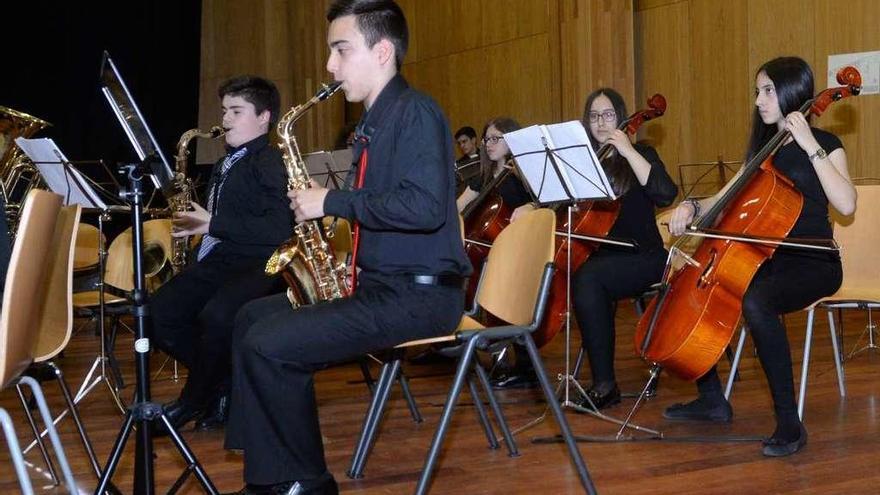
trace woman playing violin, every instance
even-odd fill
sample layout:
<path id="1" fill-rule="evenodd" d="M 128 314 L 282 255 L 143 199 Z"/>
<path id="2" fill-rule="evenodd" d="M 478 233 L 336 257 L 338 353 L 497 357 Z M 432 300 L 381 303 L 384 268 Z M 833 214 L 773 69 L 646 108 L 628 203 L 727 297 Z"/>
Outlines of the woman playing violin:
<path id="1" fill-rule="evenodd" d="M 619 202 L 619 214 L 608 236 L 637 242 L 636 251 L 602 244 L 572 276 L 572 286 L 574 311 L 582 336 L 582 346 L 589 360 L 593 383 L 587 392 L 592 403 L 599 409 L 618 403 L 621 397 L 614 374 L 614 358 L 615 336 L 614 313 L 616 301 L 624 297 L 638 295 L 661 279 L 667 256 L 655 219 L 655 207 L 669 206 L 676 197 L 678 189 L 667 173 L 661 159 L 652 147 L 638 143 L 633 145 L 625 132 L 617 128 L 619 122 L 627 116 L 623 99 L 615 90 L 603 88 L 590 93 L 585 104 L 583 121 L 594 149 L 610 142 L 615 151 L 602 164 Z M 589 402 L 584 399 L 580 405 L 590 407 Z"/>
<path id="2" fill-rule="evenodd" d="M 787 130 L 792 135 L 773 157 L 773 166 L 792 182 L 803 197 L 803 208 L 787 238 L 832 238 L 828 204 L 844 215 L 854 213 L 857 195 L 848 175 L 846 155 L 839 139 L 831 133 L 811 127 L 803 114 L 797 110 L 815 94 L 813 73 L 806 61 L 795 57 L 781 57 L 769 61 L 758 69 L 755 81 L 755 106 L 751 133 L 746 158 L 751 158 L 777 133 Z M 772 396 L 776 421 L 775 431 L 763 444 L 762 453 L 767 456 L 786 456 L 797 452 L 807 443 L 807 433 L 798 416 L 795 399 L 789 343 L 780 315 L 801 309 L 821 298 L 833 294 L 841 285 L 842 273 L 840 259 L 836 252 L 824 252 L 781 246 L 758 270 L 745 293 L 742 302 L 742 316 L 752 335 Z M 723 395 L 715 367 L 697 380 L 699 396 L 696 400 L 667 408 L 663 417 L 674 420 L 728 422 L 732 420 L 732 408 Z M 679 204 L 670 220 L 670 231 L 675 235 L 682 234 L 699 215 L 712 207 L 736 179 L 712 197 L 699 200 L 688 199 Z"/>

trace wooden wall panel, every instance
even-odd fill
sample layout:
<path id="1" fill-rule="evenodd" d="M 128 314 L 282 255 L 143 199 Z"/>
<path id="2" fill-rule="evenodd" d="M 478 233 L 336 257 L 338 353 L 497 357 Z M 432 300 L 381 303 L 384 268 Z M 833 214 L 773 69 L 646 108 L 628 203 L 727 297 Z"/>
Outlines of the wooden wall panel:
<path id="1" fill-rule="evenodd" d="M 595 89 L 601 87 L 611 87 L 621 93 L 630 109 L 634 108 L 635 98 L 633 28 L 632 2 L 625 1 L 606 1 L 571 0 L 560 2 L 559 24 L 560 36 L 560 57 L 563 62 L 561 69 L 562 90 L 561 101 L 562 120 L 581 119 L 586 96 Z"/>
<path id="2" fill-rule="evenodd" d="M 826 87 L 827 56 L 834 54 L 880 50 L 880 3 L 870 0 L 856 0 L 843 5 L 825 0 L 816 0 L 815 23 L 816 52 L 817 62 L 814 67 L 817 77 L 817 87 Z M 853 177 L 880 177 L 880 95 L 865 95 L 846 100 L 834 105 L 818 121 L 819 125 L 832 131 L 842 138 L 847 154 L 850 172 Z"/>
<path id="3" fill-rule="evenodd" d="M 772 2 L 756 0 L 638 0 L 635 5 L 636 96 L 639 101 L 656 92 L 664 93 L 670 102 L 666 117 L 646 126 L 644 135 L 655 142 L 672 176 L 678 177 L 678 164 L 684 162 L 741 159 L 746 144 L 753 105 L 754 73 L 759 65 L 776 56 L 793 55 L 803 57 L 814 69 L 817 91 L 826 88 L 827 57 L 832 54 L 877 50 L 880 45 L 880 4 L 872 0 L 854 0 L 845 6 L 826 0 L 779 0 Z M 880 163 L 873 158 L 880 153 L 880 97 L 862 96 L 836 104 L 813 124 L 839 134 L 846 146 L 852 176 L 880 176 Z"/>
<path id="4" fill-rule="evenodd" d="M 398 0 L 410 23 L 410 48 L 402 71 L 414 86 L 434 97 L 444 108 L 453 130 L 465 124 L 480 129 L 487 119 L 500 115 L 510 115 L 526 125 L 579 118 L 586 93 L 599 85 L 612 86 L 621 91 L 630 106 L 634 105 L 633 5 L 631 0 L 494 0 L 490 3 L 467 0 Z M 278 82 L 284 108 L 303 102 L 314 93 L 319 82 L 329 77 L 324 68 L 327 55 L 325 9 L 331 0 L 203 0 L 203 40 L 200 121 L 203 125 L 215 122 L 219 111 L 215 87 L 226 77 L 246 72 L 264 75 Z M 311 111 L 296 128 L 303 151 L 331 147 L 344 124 L 358 119 L 362 106 L 346 104 L 338 97 Z"/>
<path id="5" fill-rule="evenodd" d="M 635 42 L 636 65 L 639 69 L 636 73 L 636 99 L 640 104 L 656 93 L 662 94 L 667 100 L 668 107 L 664 117 L 645 123 L 639 136 L 656 148 L 671 174 L 677 181 L 677 163 L 693 160 L 692 143 L 692 133 L 682 131 L 691 128 L 691 102 L 690 85 L 691 71 L 689 7 L 687 2 L 664 4 L 638 12 L 635 19 L 635 28 L 638 35 Z"/>

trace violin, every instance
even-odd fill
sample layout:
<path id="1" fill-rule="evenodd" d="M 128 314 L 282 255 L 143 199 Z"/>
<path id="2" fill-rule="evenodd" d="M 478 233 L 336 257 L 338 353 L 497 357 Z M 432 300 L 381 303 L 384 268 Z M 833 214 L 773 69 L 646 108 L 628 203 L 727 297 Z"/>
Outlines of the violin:
<path id="1" fill-rule="evenodd" d="M 786 237 L 799 217 L 803 204 L 803 197 L 790 180 L 773 167 L 773 156 L 790 137 L 789 130 L 780 130 L 743 167 L 742 172 L 712 207 L 688 228 L 694 232 L 722 232 L 726 234 L 706 236 L 686 265 L 670 276 L 669 262 L 659 293 L 650 303 L 637 325 L 635 336 L 635 351 L 645 360 L 686 380 L 695 380 L 711 369 L 729 344 L 740 318 L 743 296 L 762 263 L 771 257 L 780 243 L 774 240 Z M 831 103 L 860 93 L 861 76 L 854 67 L 845 67 L 838 72 L 836 81 L 843 86 L 828 89 L 803 104 L 799 111 L 806 116 L 822 114 Z M 672 248 L 674 253 L 687 237 L 681 237 Z"/>
<path id="2" fill-rule="evenodd" d="M 568 239 L 558 235 L 554 261 L 556 268 L 548 297 L 547 310 L 542 324 L 533 335 L 536 345 L 540 347 L 547 343 L 565 327 L 568 306 L 567 289 L 569 252 Z M 590 200 L 576 204 L 576 211 L 572 213 L 572 234 L 597 238 L 607 238 L 619 215 L 620 201 Z M 616 129 L 625 131 L 628 135 L 634 135 L 644 122 L 660 117 L 665 113 L 667 106 L 666 98 L 660 94 L 656 94 L 647 100 L 648 107 L 634 113 L 618 125 Z M 579 241 L 571 243 L 570 267 L 573 273 L 600 247 L 600 242 Z M 568 218 L 567 211 L 557 210 L 557 232 L 568 232 Z M 605 143 L 595 152 L 600 163 L 609 157 L 614 149 L 612 143 Z"/>

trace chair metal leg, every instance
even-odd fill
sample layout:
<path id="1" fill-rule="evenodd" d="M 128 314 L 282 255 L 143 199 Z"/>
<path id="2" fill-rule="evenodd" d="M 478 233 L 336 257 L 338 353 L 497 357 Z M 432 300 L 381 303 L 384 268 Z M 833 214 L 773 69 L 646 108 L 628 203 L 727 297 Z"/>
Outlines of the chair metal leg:
<path id="1" fill-rule="evenodd" d="M 452 386 L 447 397 L 438 427 L 435 433 L 415 491 L 416 495 L 423 495 L 427 493 L 431 477 L 438 458 L 442 444 L 451 421 L 453 412 L 468 372 L 469 364 L 474 357 L 475 349 L 481 338 L 478 334 L 469 339 L 456 371 Z"/>
<path id="2" fill-rule="evenodd" d="M 15 471 L 18 479 L 22 494 L 31 495 L 34 493 L 30 479 L 25 466 L 24 459 L 18 441 L 11 418 L 5 409 L 0 408 L 0 425 L 2 427 Z"/>
<path id="3" fill-rule="evenodd" d="M 31 388 L 33 395 L 36 400 L 43 422 L 49 431 L 49 437 L 55 451 L 55 455 L 65 480 L 68 490 L 72 492 L 77 489 L 72 473 L 57 432 L 52 421 L 52 417 L 47 405 L 39 383 L 31 377 L 23 376 L 19 378 L 19 382 L 27 385 Z"/>
<path id="4" fill-rule="evenodd" d="M 97 477 L 101 476 L 101 470 L 96 458 L 92 445 L 83 425 L 81 419 L 67 383 L 60 368 L 53 362 L 50 361 L 44 364 L 52 369 L 54 373 L 75 425 L 88 458 Z"/>
<path id="5" fill-rule="evenodd" d="M 352 462 L 347 475 L 354 480 L 362 477 L 368 456 L 374 442 L 378 424 L 382 416 L 390 391 L 391 387 L 400 368 L 400 359 L 384 363 L 381 369 L 379 379 L 368 410 L 365 416 L 364 422 L 359 439 L 352 457 Z"/>
<path id="6" fill-rule="evenodd" d="M 740 325 L 740 335 L 731 365 L 730 371 L 725 389 L 724 395 L 726 400 L 729 400 L 736 377 L 737 376 L 738 368 L 742 355 L 743 350 L 746 337 L 746 329 L 744 325 Z"/>
<path id="7" fill-rule="evenodd" d="M 584 348 L 580 347 L 576 358 L 571 377 L 576 380 L 578 379 L 581 367 L 582 367 L 584 356 Z"/>
<path id="8" fill-rule="evenodd" d="M 559 404 L 548 378 L 538 351 L 530 334 L 526 332 L 523 337 L 531 360 L 547 401 L 559 425 L 561 432 L 569 451 L 570 456 L 578 472 L 582 486 L 588 494 L 593 495 L 597 493 L 582 456 L 574 439 L 572 432 Z"/>
<path id="9" fill-rule="evenodd" d="M 798 405 L 798 414 L 800 419 L 803 420 L 803 415 L 807 384 L 807 376 L 809 364 L 815 312 L 815 308 L 811 308 L 808 312 L 807 325 L 804 346 L 804 350 L 802 362 L 801 379 L 800 378 Z"/>
<path id="10" fill-rule="evenodd" d="M 474 363 L 474 367 L 478 378 L 487 395 L 487 397 L 505 441 L 509 457 L 518 457 L 520 454 L 506 418 L 501 407 L 495 396 L 488 379 L 488 375 L 479 363 Z"/>
<path id="11" fill-rule="evenodd" d="M 846 394 L 845 376 L 841 361 L 840 348 L 837 337 L 837 332 L 835 326 L 833 310 L 828 308 L 828 316 L 830 333 L 833 350 L 838 382 L 840 396 L 845 398 Z"/>
<path id="12" fill-rule="evenodd" d="M 472 376 L 468 374 L 467 381 L 469 389 L 479 421 L 484 431 L 490 449 L 494 450 L 498 449 L 499 445 L 496 439 L 494 430 L 488 418 L 488 416 L 480 395 Z"/>
<path id="13" fill-rule="evenodd" d="M 402 392 L 410 412 L 410 414 L 414 422 L 418 424 L 423 422 L 423 419 L 421 415 L 416 402 L 411 392 L 411 389 L 409 385 L 409 381 L 402 369 L 397 379 L 401 387 Z"/>
<path id="14" fill-rule="evenodd" d="M 369 368 L 369 360 L 365 357 L 361 357 L 358 361 L 360 369 L 364 378 L 365 383 L 367 386 L 371 394 L 375 394 L 375 382 L 372 376 L 371 372 Z"/>
<path id="15" fill-rule="evenodd" d="M 21 402 L 25 414 L 35 439 L 52 480 L 53 485 L 57 486 L 60 482 L 53 463 L 49 455 L 33 416 L 20 384 L 16 384 L 16 391 Z"/>

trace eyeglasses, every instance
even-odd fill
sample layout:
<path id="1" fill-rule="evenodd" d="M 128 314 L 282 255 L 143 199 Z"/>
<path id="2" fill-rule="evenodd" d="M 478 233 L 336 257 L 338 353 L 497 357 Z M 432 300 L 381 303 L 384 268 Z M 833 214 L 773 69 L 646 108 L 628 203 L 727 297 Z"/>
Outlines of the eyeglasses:
<path id="1" fill-rule="evenodd" d="M 504 136 L 487 136 L 482 139 L 483 144 L 495 144 L 502 140 L 504 140 Z"/>
<path id="2" fill-rule="evenodd" d="M 597 123 L 600 117 L 605 123 L 616 120 L 616 113 L 613 109 L 609 109 L 602 112 L 596 112 L 590 111 L 588 115 L 589 121 L 591 123 Z"/>

